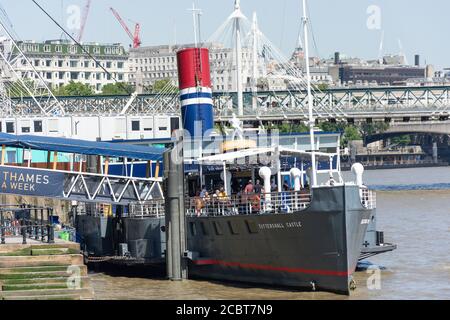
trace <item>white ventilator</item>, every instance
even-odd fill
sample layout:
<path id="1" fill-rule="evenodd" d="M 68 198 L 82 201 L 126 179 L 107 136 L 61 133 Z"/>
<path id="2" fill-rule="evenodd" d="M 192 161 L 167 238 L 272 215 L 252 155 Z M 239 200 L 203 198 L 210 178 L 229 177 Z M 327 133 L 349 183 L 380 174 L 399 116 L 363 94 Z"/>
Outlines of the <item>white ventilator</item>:
<path id="1" fill-rule="evenodd" d="M 290 175 L 291 179 L 294 183 L 294 190 L 296 191 L 300 191 L 301 187 L 301 171 L 297 168 L 292 168 L 290 171 Z"/>
<path id="2" fill-rule="evenodd" d="M 265 199 L 268 204 L 271 200 L 271 194 L 270 196 L 271 189 L 271 185 L 270 181 L 271 175 L 271 171 L 269 167 L 261 167 L 259 171 L 259 176 L 263 179 Z"/>
<path id="3" fill-rule="evenodd" d="M 363 180 L 364 166 L 360 163 L 356 163 L 351 166 L 351 171 L 355 176 L 355 184 L 361 187 L 362 185 L 363 187 Z"/>

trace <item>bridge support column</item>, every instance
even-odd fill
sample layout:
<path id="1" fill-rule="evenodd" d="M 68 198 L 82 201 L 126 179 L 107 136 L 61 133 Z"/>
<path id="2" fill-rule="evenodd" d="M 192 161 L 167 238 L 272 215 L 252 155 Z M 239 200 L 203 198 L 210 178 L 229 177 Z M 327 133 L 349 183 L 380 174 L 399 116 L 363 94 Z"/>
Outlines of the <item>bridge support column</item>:
<path id="1" fill-rule="evenodd" d="M 438 149 L 437 142 L 433 142 L 432 153 L 433 151 L 433 163 L 436 164 L 438 163 Z"/>
<path id="2" fill-rule="evenodd" d="M 183 255 L 186 250 L 185 217 L 184 196 L 184 168 L 182 150 L 178 149 L 182 147 L 182 141 L 178 141 L 172 150 L 165 152 L 164 157 L 165 180 L 164 185 L 165 189 L 166 209 L 165 219 L 166 233 L 166 265 L 167 275 L 169 279 L 179 281 L 187 278 L 187 265 Z"/>

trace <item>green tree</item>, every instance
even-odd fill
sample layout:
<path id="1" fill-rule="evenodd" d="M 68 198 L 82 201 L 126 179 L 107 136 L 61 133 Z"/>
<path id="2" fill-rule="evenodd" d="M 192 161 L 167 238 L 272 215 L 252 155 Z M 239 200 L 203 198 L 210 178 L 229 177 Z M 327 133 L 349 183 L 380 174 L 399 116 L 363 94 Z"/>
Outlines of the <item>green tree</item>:
<path id="1" fill-rule="evenodd" d="M 134 89 L 132 85 L 122 82 L 117 82 L 119 83 L 109 84 L 103 86 L 102 91 L 102 95 L 125 95 L 130 94 L 134 92 Z"/>
<path id="2" fill-rule="evenodd" d="M 401 135 L 403 136 L 394 137 L 391 139 L 391 143 L 404 146 L 411 144 L 411 139 L 410 135 Z"/>
<path id="3" fill-rule="evenodd" d="M 162 93 L 160 92 L 169 93 L 176 93 L 178 90 L 178 88 L 172 84 L 171 80 L 169 79 L 162 79 L 164 80 L 159 80 L 155 82 L 152 89 L 152 93 Z"/>
<path id="4" fill-rule="evenodd" d="M 69 84 L 59 87 L 54 93 L 55 95 L 60 96 L 89 96 L 94 94 L 94 92 L 91 86 L 78 82 L 70 81 Z"/>
<path id="5" fill-rule="evenodd" d="M 358 128 L 353 125 L 349 125 L 345 128 L 342 142 L 343 146 L 347 146 L 349 141 L 361 140 L 362 138 L 361 134 Z"/>
<path id="6" fill-rule="evenodd" d="M 25 79 L 24 78 L 23 83 L 18 80 L 10 83 L 7 85 L 7 89 L 6 89 L 9 96 L 13 98 L 18 97 L 27 97 L 30 95 L 27 90 L 26 87 L 30 89 L 31 92 L 34 92 L 34 89 L 32 89 L 34 86 L 34 81 L 30 79 Z"/>
<path id="7" fill-rule="evenodd" d="M 321 91 L 325 91 L 329 89 L 329 85 L 325 83 L 320 83 L 316 86 L 317 88 L 317 89 Z"/>

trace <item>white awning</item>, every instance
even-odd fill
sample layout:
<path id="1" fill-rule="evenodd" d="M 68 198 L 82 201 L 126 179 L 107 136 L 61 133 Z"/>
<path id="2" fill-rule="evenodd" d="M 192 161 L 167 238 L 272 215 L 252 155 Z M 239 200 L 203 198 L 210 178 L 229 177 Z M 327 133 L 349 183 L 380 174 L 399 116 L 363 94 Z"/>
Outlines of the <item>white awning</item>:
<path id="1" fill-rule="evenodd" d="M 268 147 L 264 148 L 253 148 L 226 153 L 203 157 L 197 159 L 198 163 L 208 165 L 214 165 L 226 163 L 231 163 L 238 159 L 241 159 L 247 157 L 270 153 L 273 154 L 277 152 L 277 148 L 275 147 Z M 287 154 L 295 156 L 305 156 L 311 158 L 312 152 L 308 151 L 298 150 L 289 148 L 279 147 L 278 152 L 281 154 Z M 328 158 L 332 157 L 337 155 L 335 154 L 320 152 L 315 152 L 315 156 L 321 158 Z"/>

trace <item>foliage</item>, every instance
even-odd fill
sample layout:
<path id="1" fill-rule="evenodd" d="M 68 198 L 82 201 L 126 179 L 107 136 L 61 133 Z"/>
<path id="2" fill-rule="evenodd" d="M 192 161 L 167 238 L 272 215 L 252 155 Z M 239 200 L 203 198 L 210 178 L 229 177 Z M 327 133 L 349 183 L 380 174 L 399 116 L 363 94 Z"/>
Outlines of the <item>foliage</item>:
<path id="1" fill-rule="evenodd" d="M 393 144 L 405 146 L 411 144 L 411 139 L 410 135 L 401 135 L 403 136 L 399 136 L 391 138 L 391 143 Z"/>
<path id="2" fill-rule="evenodd" d="M 172 84 L 171 80 L 169 79 L 162 79 L 164 80 L 159 80 L 155 82 L 152 89 L 152 93 L 162 93 L 160 92 L 169 93 L 176 93 L 178 90 L 178 88 Z"/>
<path id="3" fill-rule="evenodd" d="M 94 94 L 94 92 L 91 86 L 78 82 L 71 81 L 66 85 L 61 86 L 53 93 L 57 96 L 90 96 Z"/>
<path id="4" fill-rule="evenodd" d="M 18 80 L 9 84 L 7 87 L 7 91 L 10 97 L 12 98 L 23 97 L 27 97 L 30 95 L 25 87 L 29 88 L 31 92 L 35 91 L 32 89 L 35 85 L 34 81 L 30 79 L 25 79 L 23 80 L 24 84 Z"/>
<path id="5" fill-rule="evenodd" d="M 329 89 L 329 85 L 325 83 L 320 83 L 316 86 L 317 88 L 317 89 L 321 91 L 325 91 Z"/>
<path id="6" fill-rule="evenodd" d="M 133 86 L 129 84 L 123 82 L 119 82 L 117 83 L 104 85 L 102 89 L 102 94 L 105 95 L 125 95 L 130 94 L 135 91 L 134 90 Z"/>
<path id="7" fill-rule="evenodd" d="M 361 127 L 361 131 L 365 137 L 366 136 L 376 134 L 384 133 L 389 127 L 389 124 L 385 122 L 376 122 L 374 123 L 364 123 Z"/>

